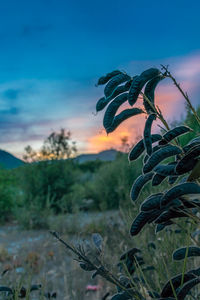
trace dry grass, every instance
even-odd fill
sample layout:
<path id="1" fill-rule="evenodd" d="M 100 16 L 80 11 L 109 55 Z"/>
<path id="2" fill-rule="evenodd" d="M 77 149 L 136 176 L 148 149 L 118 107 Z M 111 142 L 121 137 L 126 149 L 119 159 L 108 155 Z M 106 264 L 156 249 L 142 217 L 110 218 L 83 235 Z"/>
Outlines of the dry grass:
<path id="1" fill-rule="evenodd" d="M 31 284 L 42 284 L 44 292 L 57 292 L 57 299 L 64 300 L 101 300 L 108 290 L 112 296 L 117 289 L 99 276 L 91 280 L 91 272 L 86 272 L 81 269 L 77 261 L 73 260 L 74 256 L 46 230 L 36 231 L 24 231 L 15 226 L 9 228 L 5 227 L 0 230 L 0 266 L 2 271 L 7 270 L 1 278 L 1 285 L 27 287 Z M 83 213 L 71 216 L 60 216 L 50 220 L 52 230 L 60 231 L 63 239 L 70 243 L 77 245 L 79 242 L 90 241 L 92 232 L 100 232 L 104 239 L 104 250 L 103 261 L 107 268 L 117 275 L 118 271 L 117 265 L 120 255 L 125 251 L 133 247 L 137 247 L 141 249 L 146 265 L 150 265 L 155 267 L 155 271 L 148 271 L 144 272 L 145 279 L 150 287 L 159 292 L 168 279 L 168 273 L 172 276 L 182 272 L 182 262 L 172 263 L 172 252 L 178 247 L 187 245 L 188 240 L 188 236 L 182 232 L 176 233 L 177 226 L 172 226 L 169 230 L 156 235 L 152 225 L 145 228 L 138 237 L 132 238 L 128 234 L 131 222 L 135 213 L 133 209 L 133 212 L 121 212 L 93 213 L 87 214 Z M 187 269 L 193 268 L 199 265 L 198 257 L 187 262 Z M 99 289 L 93 292 L 86 292 L 87 285 L 96 285 Z M 34 292 L 31 297 L 26 299 L 47 299 L 42 297 L 38 298 L 38 292 Z M 150 242 L 154 243 L 156 250 L 150 246 Z M 192 226 L 186 223 L 186 226 L 192 230 Z M 163 258 L 167 267 L 166 271 L 163 260 Z"/>

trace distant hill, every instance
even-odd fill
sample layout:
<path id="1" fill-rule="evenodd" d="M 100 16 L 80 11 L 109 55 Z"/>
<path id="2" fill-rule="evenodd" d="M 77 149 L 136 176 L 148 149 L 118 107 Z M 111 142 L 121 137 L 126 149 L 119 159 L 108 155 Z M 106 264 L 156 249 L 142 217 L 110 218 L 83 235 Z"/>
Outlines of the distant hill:
<path id="1" fill-rule="evenodd" d="M 6 169 L 11 169 L 16 168 L 24 164 L 25 163 L 21 160 L 17 158 L 13 155 L 3 150 L 0 150 L 0 168 L 1 166 Z"/>
<path id="2" fill-rule="evenodd" d="M 109 150 L 106 150 L 96 154 L 82 154 L 73 159 L 79 163 L 83 163 L 89 161 L 101 160 L 102 161 L 111 161 L 115 160 L 118 151 L 117 151 L 113 149 Z M 4 150 L 0 150 L 0 168 L 2 167 L 6 169 L 11 169 L 16 168 L 26 163 L 13 155 Z"/>
<path id="3" fill-rule="evenodd" d="M 100 152 L 96 154 L 82 154 L 76 157 L 75 160 L 76 161 L 80 162 L 78 163 L 83 163 L 89 161 L 99 160 L 104 161 L 111 161 L 115 160 L 116 156 L 118 152 L 117 150 L 111 149 L 112 150 L 107 150 Z"/>

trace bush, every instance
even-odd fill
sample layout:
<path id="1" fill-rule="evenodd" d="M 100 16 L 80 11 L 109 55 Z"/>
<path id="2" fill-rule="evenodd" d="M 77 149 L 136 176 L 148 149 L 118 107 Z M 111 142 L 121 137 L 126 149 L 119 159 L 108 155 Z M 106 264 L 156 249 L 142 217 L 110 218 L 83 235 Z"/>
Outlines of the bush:
<path id="1" fill-rule="evenodd" d="M 129 193 L 128 188 L 134 179 L 138 176 L 139 172 L 139 168 L 141 164 L 141 160 L 139 160 L 134 168 L 127 164 L 127 155 L 122 153 L 118 154 L 117 158 L 113 161 L 101 166 L 98 171 L 94 176 L 93 180 L 89 185 L 87 189 L 88 193 L 87 197 L 94 199 L 94 204 L 96 209 L 102 210 L 113 209 L 118 209 L 119 205 L 126 206 L 129 202 Z"/>
<path id="2" fill-rule="evenodd" d="M 15 210 L 17 202 L 17 198 L 19 194 L 19 191 L 17 187 L 16 180 L 15 176 L 12 171 L 8 170 L 0 169 L 0 213 L 1 211 L 0 218 L 0 222 L 4 222 L 9 220 L 13 217 Z"/>
<path id="3" fill-rule="evenodd" d="M 29 164 L 24 166 L 20 169 L 19 176 L 19 182 L 21 189 L 23 193 L 23 205 L 26 207 L 31 207 L 31 205 L 37 205 L 42 210 L 48 207 L 55 213 L 59 213 L 62 209 L 61 200 L 63 196 L 71 192 L 71 188 L 73 184 L 77 178 L 79 173 L 76 168 L 72 160 L 63 161 L 59 160 L 60 161 L 44 161 L 36 163 Z M 67 197 L 65 200 L 67 201 Z M 66 205 L 67 208 L 67 202 Z"/>

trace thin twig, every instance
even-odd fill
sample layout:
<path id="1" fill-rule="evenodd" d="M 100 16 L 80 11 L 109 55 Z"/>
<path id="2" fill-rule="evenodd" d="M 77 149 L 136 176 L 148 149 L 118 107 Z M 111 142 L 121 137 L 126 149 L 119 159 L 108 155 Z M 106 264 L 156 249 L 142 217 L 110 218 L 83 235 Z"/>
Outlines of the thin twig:
<path id="1" fill-rule="evenodd" d="M 200 125 L 200 118 L 197 113 L 190 100 L 188 96 L 187 92 L 184 92 L 180 85 L 172 75 L 168 69 L 168 66 L 160 65 L 163 67 L 161 68 L 165 70 L 165 73 L 164 73 L 166 77 L 170 78 L 173 82 L 174 84 L 180 92 L 185 99 L 189 108 L 191 109 L 199 125 Z"/>
<path id="2" fill-rule="evenodd" d="M 95 265 L 94 263 L 90 261 L 87 257 L 80 252 L 74 247 L 71 245 L 70 245 L 67 243 L 61 238 L 60 237 L 58 233 L 54 231 L 50 231 L 50 235 L 51 234 L 68 249 L 77 255 L 79 259 L 81 258 L 84 262 L 89 264 L 99 273 L 97 274 L 103 277 L 108 281 L 115 285 L 119 286 L 122 290 L 126 291 L 131 297 L 135 295 L 124 286 L 113 274 L 102 265 L 100 267 Z"/>

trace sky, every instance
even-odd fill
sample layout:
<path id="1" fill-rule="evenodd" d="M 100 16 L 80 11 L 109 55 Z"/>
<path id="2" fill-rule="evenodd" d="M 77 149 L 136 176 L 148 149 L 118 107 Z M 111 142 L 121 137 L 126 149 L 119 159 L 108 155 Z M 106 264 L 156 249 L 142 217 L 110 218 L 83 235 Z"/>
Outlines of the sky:
<path id="1" fill-rule="evenodd" d="M 95 87 L 98 78 L 106 73 L 116 69 L 124 70 L 132 76 L 136 75 L 151 67 L 160 67 L 160 64 L 169 65 L 170 70 L 188 93 L 194 106 L 200 104 L 200 54 L 199 21 L 200 1 L 167 1 L 103 0 L 99 1 L 93 0 L 28 0 L 0 0 L 0 37 L 1 41 L 0 54 L 0 148 L 5 150 L 19 157 L 23 155 L 25 146 L 30 145 L 35 149 L 39 149 L 47 136 L 53 131 L 58 131 L 62 128 L 72 131 L 72 139 L 76 141 L 79 153 L 92 153 L 111 148 L 119 147 L 123 136 L 127 136 L 132 144 L 142 134 L 145 117 L 140 116 L 126 121 L 114 132 L 107 136 L 102 125 L 104 111 L 95 115 L 95 107 L 97 100 L 103 96 L 103 87 Z M 184 116 L 184 100 L 168 79 L 159 86 L 156 95 L 156 101 L 169 121 L 178 120 Z"/>

